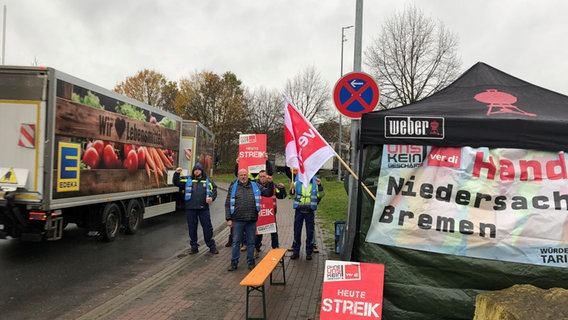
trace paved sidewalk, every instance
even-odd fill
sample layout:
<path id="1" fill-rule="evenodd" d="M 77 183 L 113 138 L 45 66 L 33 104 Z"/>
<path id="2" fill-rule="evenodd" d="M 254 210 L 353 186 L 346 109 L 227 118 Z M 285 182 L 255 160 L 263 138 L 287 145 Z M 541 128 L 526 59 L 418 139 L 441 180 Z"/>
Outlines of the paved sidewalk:
<path id="1" fill-rule="evenodd" d="M 230 230 L 226 227 L 220 227 L 214 234 L 220 253 L 216 255 L 209 253 L 206 246 L 201 246 L 201 251 L 195 255 L 188 255 L 183 251 L 160 271 L 117 295 L 90 305 L 87 310 L 78 315 L 79 310 L 60 319 L 119 319 L 123 320 L 138 319 L 245 319 L 246 288 L 238 285 L 248 272 L 245 255 L 242 251 L 238 270 L 231 272 L 226 271 L 230 263 L 231 248 L 224 247 Z M 313 260 L 309 261 L 305 260 L 304 243 L 298 260 L 290 260 L 291 251 L 285 256 L 286 286 L 270 286 L 268 279 L 265 284 L 266 291 L 267 319 L 319 319 L 319 312 L 324 268 L 328 250 L 325 246 L 319 229 L 316 223 L 316 234 L 320 253 L 313 255 Z M 291 247 L 293 235 L 293 218 L 292 199 L 278 200 L 278 209 L 277 218 L 280 246 L 286 248 Z M 250 317 L 262 317 L 262 307 L 261 298 L 251 297 Z M 264 235 L 260 260 L 270 248 L 270 236 Z M 226 184 L 218 183 L 220 188 L 228 189 Z M 302 243 L 306 239 L 303 234 Z"/>

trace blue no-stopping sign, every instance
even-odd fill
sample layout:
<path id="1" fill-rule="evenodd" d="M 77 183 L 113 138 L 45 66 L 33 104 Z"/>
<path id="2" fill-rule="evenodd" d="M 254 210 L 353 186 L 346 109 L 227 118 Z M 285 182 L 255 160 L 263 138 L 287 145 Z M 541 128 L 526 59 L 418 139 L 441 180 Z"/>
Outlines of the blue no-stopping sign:
<path id="1" fill-rule="evenodd" d="M 373 78 L 367 74 L 359 72 L 354 72 L 344 75 L 336 84 L 334 90 L 334 102 L 339 112 L 348 117 L 353 118 L 361 118 L 362 114 L 374 110 L 379 100 L 380 93 L 377 85 Z"/>

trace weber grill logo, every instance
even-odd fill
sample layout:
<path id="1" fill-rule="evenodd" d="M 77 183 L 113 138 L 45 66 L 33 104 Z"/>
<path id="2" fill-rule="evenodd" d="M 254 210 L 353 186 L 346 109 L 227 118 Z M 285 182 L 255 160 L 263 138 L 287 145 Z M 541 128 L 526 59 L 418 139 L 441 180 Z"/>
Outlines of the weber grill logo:
<path id="1" fill-rule="evenodd" d="M 408 117 L 386 116 L 385 119 L 385 138 L 406 138 L 429 139 L 444 139 L 444 118 L 440 117 Z"/>

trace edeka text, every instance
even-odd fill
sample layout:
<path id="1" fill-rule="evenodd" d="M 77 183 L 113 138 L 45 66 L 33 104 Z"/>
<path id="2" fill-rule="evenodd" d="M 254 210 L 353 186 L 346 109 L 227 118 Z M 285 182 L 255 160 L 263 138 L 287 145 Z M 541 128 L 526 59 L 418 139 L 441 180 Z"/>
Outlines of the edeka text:
<path id="1" fill-rule="evenodd" d="M 76 188 L 78 184 L 76 183 L 78 182 L 59 182 L 59 187 L 62 188 Z"/>
<path id="2" fill-rule="evenodd" d="M 338 315 L 351 315 L 375 318 L 380 318 L 378 311 L 381 303 L 377 303 L 348 299 L 353 298 L 365 299 L 366 295 L 365 291 L 352 290 L 338 289 L 337 296 L 345 299 L 334 298 L 336 299 L 328 298 L 323 299 L 322 304 L 322 312 L 332 312 Z"/>

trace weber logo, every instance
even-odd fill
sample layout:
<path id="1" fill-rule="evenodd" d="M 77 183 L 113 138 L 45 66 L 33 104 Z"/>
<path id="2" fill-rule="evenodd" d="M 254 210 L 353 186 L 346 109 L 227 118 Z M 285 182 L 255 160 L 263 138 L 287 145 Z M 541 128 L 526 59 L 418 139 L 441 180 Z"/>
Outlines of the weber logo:
<path id="1" fill-rule="evenodd" d="M 386 116 L 385 119 L 385 138 L 408 138 L 431 139 L 444 139 L 444 118 L 440 117 L 408 117 Z"/>

